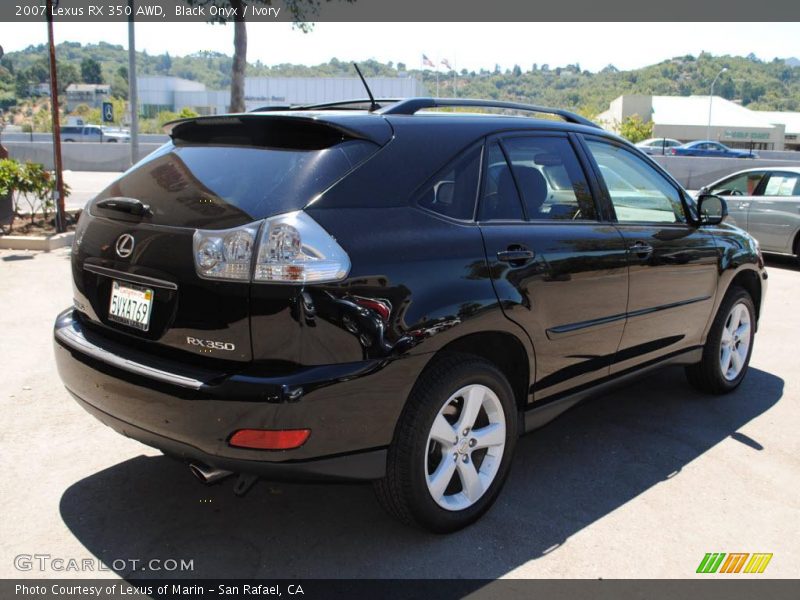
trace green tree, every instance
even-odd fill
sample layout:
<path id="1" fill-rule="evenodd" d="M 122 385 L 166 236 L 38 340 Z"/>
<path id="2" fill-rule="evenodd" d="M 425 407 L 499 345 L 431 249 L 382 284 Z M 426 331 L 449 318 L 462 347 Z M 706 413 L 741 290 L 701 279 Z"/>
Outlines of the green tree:
<path id="1" fill-rule="evenodd" d="M 639 115 L 631 115 L 623 120 L 619 127 L 619 133 L 631 142 L 635 143 L 652 137 L 653 125 L 653 121 L 643 121 Z"/>
<path id="2" fill-rule="evenodd" d="M 101 64 L 92 58 L 87 57 L 82 60 L 80 67 L 82 82 L 90 84 L 99 84 L 103 83 Z"/>
<path id="3" fill-rule="evenodd" d="M 158 59 L 158 63 L 156 67 L 158 71 L 163 73 L 167 73 L 171 70 L 172 66 L 172 60 L 168 52 L 167 52 Z"/>
<path id="4" fill-rule="evenodd" d="M 63 93 L 70 84 L 80 82 L 80 76 L 78 70 L 74 64 L 63 61 L 57 61 L 57 73 L 59 92 Z"/>

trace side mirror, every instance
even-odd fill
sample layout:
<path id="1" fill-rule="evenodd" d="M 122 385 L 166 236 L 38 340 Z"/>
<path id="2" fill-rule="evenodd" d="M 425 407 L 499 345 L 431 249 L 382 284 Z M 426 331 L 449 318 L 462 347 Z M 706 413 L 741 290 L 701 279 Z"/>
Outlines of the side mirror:
<path id="1" fill-rule="evenodd" d="M 698 212 L 700 216 L 700 225 L 713 225 L 720 224 L 728 215 L 728 210 L 726 201 L 718 195 L 708 193 L 704 193 L 699 195 L 697 202 L 698 204 Z"/>

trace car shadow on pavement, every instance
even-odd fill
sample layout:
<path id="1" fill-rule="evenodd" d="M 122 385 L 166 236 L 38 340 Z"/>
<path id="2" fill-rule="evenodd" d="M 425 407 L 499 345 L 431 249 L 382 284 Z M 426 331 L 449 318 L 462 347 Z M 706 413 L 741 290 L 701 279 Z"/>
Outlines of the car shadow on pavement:
<path id="1" fill-rule="evenodd" d="M 391 578 L 496 578 L 569 542 L 569 538 L 657 484 L 679 475 L 683 467 L 729 436 L 756 452 L 770 443 L 768 439 L 754 440 L 736 431 L 772 407 L 783 396 L 783 379 L 752 368 L 741 387 L 733 394 L 720 397 L 703 396 L 688 386 L 680 369 L 669 368 L 638 382 L 587 402 L 520 441 L 509 481 L 493 509 L 478 523 L 453 535 L 437 536 L 404 526 L 384 514 L 373 497 L 370 485 L 258 483 L 244 499 L 232 495 L 233 477 L 208 488 L 198 483 L 185 466 L 168 458 L 139 456 L 89 476 L 67 488 L 60 501 L 61 517 L 74 535 L 93 554 L 110 567 L 115 559 L 182 559 L 195 561 L 192 572 L 118 572 L 122 577 Z"/>

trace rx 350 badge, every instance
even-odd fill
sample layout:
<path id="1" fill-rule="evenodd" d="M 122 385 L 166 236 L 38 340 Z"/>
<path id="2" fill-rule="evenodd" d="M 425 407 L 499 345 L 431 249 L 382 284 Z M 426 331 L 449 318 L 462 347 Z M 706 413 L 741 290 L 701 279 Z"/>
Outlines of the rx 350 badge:
<path id="1" fill-rule="evenodd" d="M 233 351 L 235 350 L 235 344 L 228 342 L 223 342 L 212 340 L 207 340 L 195 338 L 196 337 L 186 336 L 186 343 L 189 345 L 199 347 L 208 351 L 212 350 Z"/>

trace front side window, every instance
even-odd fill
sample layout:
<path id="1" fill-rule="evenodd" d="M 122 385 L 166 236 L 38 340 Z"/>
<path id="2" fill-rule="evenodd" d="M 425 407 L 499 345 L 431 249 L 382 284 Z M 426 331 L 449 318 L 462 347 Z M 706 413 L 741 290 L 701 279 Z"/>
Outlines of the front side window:
<path id="1" fill-rule="evenodd" d="M 523 220 L 524 216 L 518 191 L 509 165 L 502 150 L 496 141 L 488 145 L 482 196 L 480 204 L 479 221 L 494 221 Z"/>
<path id="2" fill-rule="evenodd" d="M 764 172 L 750 172 L 738 175 L 723 181 L 710 189 L 710 193 L 721 195 L 743 195 L 750 196 L 754 195 L 759 183 L 764 176 Z"/>
<path id="3" fill-rule="evenodd" d="M 686 220 L 678 190 L 650 165 L 632 153 L 619 146 L 593 140 L 587 140 L 588 147 L 598 165 L 619 222 L 681 223 Z"/>
<path id="4" fill-rule="evenodd" d="M 517 186 L 522 199 L 526 215 L 529 220 L 596 220 L 594 203 L 587 181 L 569 140 L 563 137 L 540 137 L 514 137 L 503 141 Z"/>

